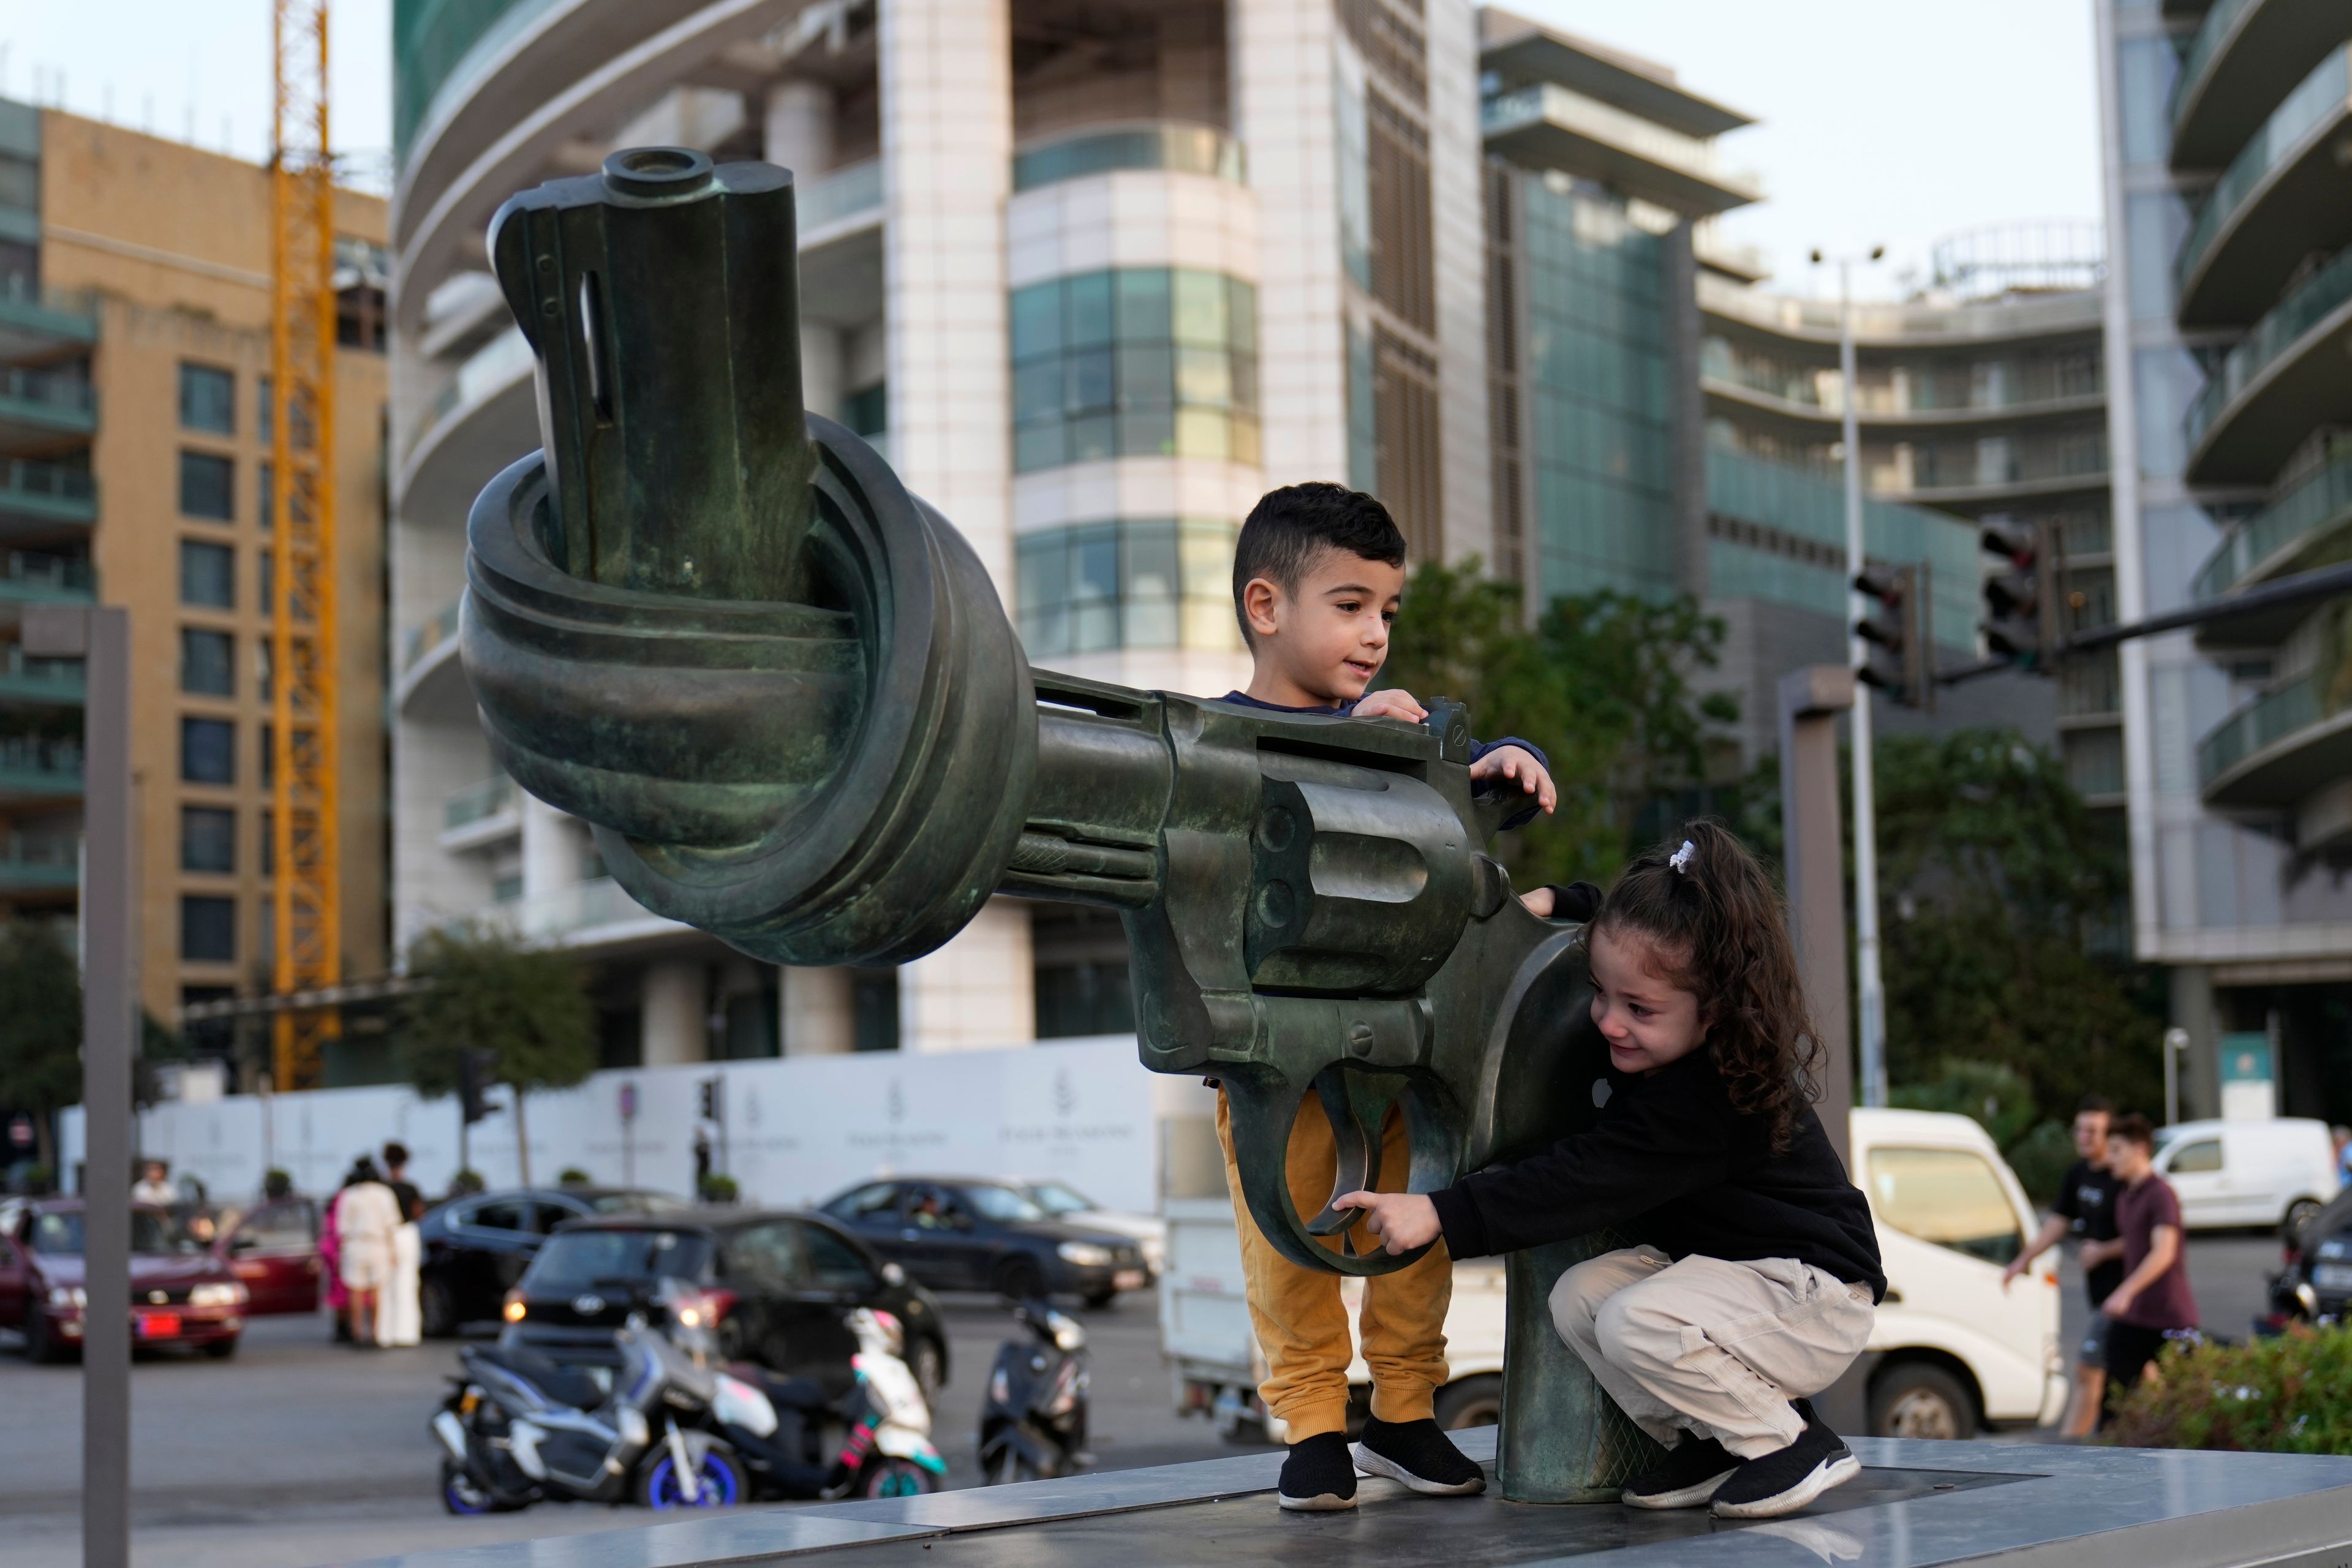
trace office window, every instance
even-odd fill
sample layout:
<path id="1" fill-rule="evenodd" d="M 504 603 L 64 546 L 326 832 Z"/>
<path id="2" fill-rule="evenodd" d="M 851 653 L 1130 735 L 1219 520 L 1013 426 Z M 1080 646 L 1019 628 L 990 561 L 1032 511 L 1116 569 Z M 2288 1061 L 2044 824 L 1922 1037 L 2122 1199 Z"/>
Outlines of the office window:
<path id="1" fill-rule="evenodd" d="M 179 455 L 179 510 L 184 516 L 219 521 L 234 521 L 234 464 L 230 458 L 184 450 Z"/>
<path id="2" fill-rule="evenodd" d="M 229 546 L 184 539 L 179 542 L 180 601 L 185 605 L 229 609 L 235 606 L 234 578 L 235 551 Z"/>
<path id="3" fill-rule="evenodd" d="M 1017 618 L 1024 647 L 1032 656 L 1066 655 L 1124 647 L 1183 647 L 1231 652 L 1241 646 L 1230 593 L 1236 526 L 1213 518 L 1112 521 L 1037 531 L 1017 540 Z"/>
<path id="4" fill-rule="evenodd" d="M 181 958 L 185 963 L 229 963 L 236 961 L 236 900 L 229 897 L 185 895 L 181 898 Z"/>
<path id="5" fill-rule="evenodd" d="M 276 759 L 274 724 L 265 721 L 258 726 L 258 751 L 257 775 L 263 789 L 274 788 L 276 773 Z"/>
<path id="6" fill-rule="evenodd" d="M 1255 286 L 1215 272 L 1165 268 L 1113 269 L 1073 276 L 1013 291 L 1011 304 L 1016 468 L 1024 471 L 1124 455 L 1180 455 L 1255 463 L 1259 459 Z"/>
<path id="7" fill-rule="evenodd" d="M 274 440 L 274 406 L 272 394 L 272 378 L 267 374 L 256 376 L 256 429 L 257 439 L 266 444 Z"/>
<path id="8" fill-rule="evenodd" d="M 259 527 L 265 531 L 273 531 L 276 512 L 276 500 L 274 479 L 274 466 L 269 460 L 263 460 L 258 466 L 257 519 Z"/>
<path id="9" fill-rule="evenodd" d="M 181 632 L 181 689 L 187 693 L 224 697 L 234 695 L 234 637 L 228 633 L 184 626 Z"/>
<path id="10" fill-rule="evenodd" d="M 236 870 L 236 812 L 226 808 L 185 806 L 182 810 L 181 865 L 184 871 L 230 873 Z"/>
<path id="11" fill-rule="evenodd" d="M 259 872 L 265 879 L 274 877 L 276 869 L 277 853 L 274 810 L 265 808 L 258 814 Z"/>
<path id="12" fill-rule="evenodd" d="M 267 547 L 257 552 L 257 602 L 263 615 L 275 615 L 274 552 Z"/>
<path id="13" fill-rule="evenodd" d="M 235 724 L 226 720 L 184 717 L 181 721 L 181 775 L 184 781 L 200 784 L 226 784 L 235 783 Z"/>
<path id="14" fill-rule="evenodd" d="M 223 434 L 234 434 L 235 378 L 232 373 L 213 367 L 184 363 L 179 366 L 179 418 L 183 428 Z"/>

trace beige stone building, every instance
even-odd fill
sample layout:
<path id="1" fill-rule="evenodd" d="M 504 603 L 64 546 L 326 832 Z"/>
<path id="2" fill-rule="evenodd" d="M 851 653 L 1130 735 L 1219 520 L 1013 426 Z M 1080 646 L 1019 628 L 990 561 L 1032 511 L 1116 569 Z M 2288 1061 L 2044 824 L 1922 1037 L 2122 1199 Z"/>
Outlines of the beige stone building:
<path id="1" fill-rule="evenodd" d="M 184 1004 L 266 988 L 273 955 L 270 808 L 269 177 L 262 167 L 71 114 L 0 101 L 0 604 L 95 598 L 131 612 L 141 1000 L 165 1021 Z M 335 395 L 344 973 L 356 979 L 384 969 L 383 460 L 382 201 L 346 192 L 337 207 L 343 313 Z M 79 671 L 21 658 L 10 616 L 0 688 L 0 901 L 25 914 L 68 917 L 73 909 L 79 796 Z M 214 1027 L 193 1043 L 226 1049 L 226 1030 Z"/>

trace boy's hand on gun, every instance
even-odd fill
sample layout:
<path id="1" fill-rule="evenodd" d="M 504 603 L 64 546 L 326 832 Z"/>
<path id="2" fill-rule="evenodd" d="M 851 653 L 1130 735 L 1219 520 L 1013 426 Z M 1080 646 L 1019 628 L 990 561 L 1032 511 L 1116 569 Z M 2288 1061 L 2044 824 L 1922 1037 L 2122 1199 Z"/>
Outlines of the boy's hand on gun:
<path id="1" fill-rule="evenodd" d="M 1520 745 L 1504 745 L 1488 752 L 1473 764 L 1470 771 L 1473 781 L 1483 781 L 1499 776 L 1517 782 L 1525 793 L 1536 795 L 1542 811 L 1550 815 L 1556 807 L 1556 788 L 1544 764 Z"/>
<path id="2" fill-rule="evenodd" d="M 1370 692 L 1359 700 L 1351 711 L 1350 717 L 1360 719 L 1388 717 L 1417 724 L 1425 721 L 1427 710 L 1409 693 L 1400 689 L 1391 689 Z"/>
<path id="3" fill-rule="evenodd" d="M 1365 1210 L 1370 1230 L 1383 1241 L 1385 1252 L 1395 1256 L 1432 1243 L 1439 1237 L 1442 1227 L 1433 1202 L 1423 1194 L 1380 1193 L 1360 1190 L 1334 1200 L 1334 1208 Z"/>

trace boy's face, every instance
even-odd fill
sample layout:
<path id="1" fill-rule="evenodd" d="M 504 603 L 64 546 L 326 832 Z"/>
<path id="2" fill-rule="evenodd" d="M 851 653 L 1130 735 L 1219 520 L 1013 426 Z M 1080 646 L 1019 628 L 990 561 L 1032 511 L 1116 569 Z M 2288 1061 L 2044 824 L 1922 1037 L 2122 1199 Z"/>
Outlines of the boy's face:
<path id="1" fill-rule="evenodd" d="M 2078 1113 L 2074 1124 L 2074 1138 L 2078 1155 L 2095 1166 L 2104 1165 L 2106 1162 L 2108 1117 L 2106 1113 L 2098 1111 L 2084 1111 Z"/>
<path id="2" fill-rule="evenodd" d="M 1252 655 L 1261 672 L 1276 675 L 1317 704 L 1334 704 L 1360 699 L 1380 671 L 1388 652 L 1390 626 L 1398 610 L 1405 579 L 1405 569 L 1328 547 L 1316 553 L 1300 574 L 1295 593 L 1287 594 L 1269 579 L 1254 578 L 1244 587 L 1244 606 L 1252 634 Z"/>
<path id="3" fill-rule="evenodd" d="M 2147 1174 L 2152 1168 L 2152 1150 L 2132 1140 L 2117 1135 L 2107 1139 L 2108 1170 L 2127 1182 L 2137 1182 Z"/>

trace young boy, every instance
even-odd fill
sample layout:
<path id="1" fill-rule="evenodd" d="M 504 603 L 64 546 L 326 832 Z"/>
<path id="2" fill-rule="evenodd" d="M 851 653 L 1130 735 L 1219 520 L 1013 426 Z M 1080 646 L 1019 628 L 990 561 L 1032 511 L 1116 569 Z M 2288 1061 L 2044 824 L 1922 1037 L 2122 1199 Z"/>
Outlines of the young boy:
<path id="1" fill-rule="evenodd" d="M 2145 1115 L 2129 1114 L 2114 1120 L 2108 1136 L 2108 1168 L 2124 1185 L 2116 1205 L 2126 1276 L 2105 1299 L 2101 1310 L 2108 1321 L 2105 1342 L 2108 1406 L 2131 1394 L 2168 1339 L 2195 1336 L 2199 1315 L 2185 1267 L 2181 1212 L 2176 1193 L 2153 1169 L 2153 1129 Z"/>
<path id="2" fill-rule="evenodd" d="M 1216 1120 L 1242 1244 L 1248 1307 L 1269 1368 L 1259 1393 L 1271 1415 L 1287 1424 L 1290 1447 L 1277 1493 L 1282 1509 L 1323 1511 L 1354 1507 L 1358 1468 L 1431 1495 L 1471 1495 L 1484 1489 L 1483 1473 L 1443 1436 L 1433 1418 L 1433 1392 L 1445 1379 L 1444 1321 L 1450 1297 L 1453 1261 L 1440 1244 L 1407 1269 L 1366 1279 L 1360 1312 L 1362 1351 L 1374 1380 L 1370 1420 L 1352 1457 L 1345 1435 L 1351 1348 L 1339 1275 L 1290 1263 L 1265 1240 L 1244 1206 L 1225 1102 L 1221 1094 Z M 1234 604 L 1255 665 L 1249 687 L 1223 700 L 1272 710 L 1422 721 L 1426 710 L 1404 691 L 1365 692 L 1383 664 L 1405 581 L 1405 540 L 1374 497 L 1325 482 L 1272 490 L 1254 508 L 1236 542 Z M 1514 789 L 1531 798 L 1506 826 L 1518 826 L 1556 804 L 1544 756 L 1526 742 L 1509 739 L 1475 746 L 1471 773 L 1483 790 Z M 1308 1215 L 1323 1206 L 1337 1174 L 1333 1134 L 1318 1103 L 1309 1098 L 1292 1130 L 1287 1165 L 1294 1205 Z M 1382 1170 L 1402 1173 L 1409 1162 L 1403 1119 L 1392 1114 L 1383 1131 Z"/>

